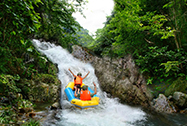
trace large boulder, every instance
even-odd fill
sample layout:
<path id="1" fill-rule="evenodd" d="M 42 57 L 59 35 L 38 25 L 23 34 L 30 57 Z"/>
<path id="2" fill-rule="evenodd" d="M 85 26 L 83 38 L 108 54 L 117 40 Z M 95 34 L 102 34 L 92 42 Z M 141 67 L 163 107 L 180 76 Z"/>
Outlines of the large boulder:
<path id="1" fill-rule="evenodd" d="M 142 75 L 138 72 L 138 69 L 135 64 L 131 55 L 129 55 L 123 58 L 117 59 L 111 59 L 106 57 L 104 58 L 100 58 L 89 53 L 85 49 L 78 46 L 73 46 L 73 50 L 72 55 L 77 58 L 85 62 L 88 62 L 92 64 L 92 65 L 95 69 L 95 73 L 99 80 L 101 89 L 115 97 L 117 97 L 123 102 L 134 105 L 139 105 L 146 106 L 150 105 L 149 101 L 151 101 L 153 97 L 149 90 L 147 88 L 145 80 Z"/>
<path id="2" fill-rule="evenodd" d="M 169 101 L 167 97 L 163 94 L 159 94 L 159 97 L 153 100 L 152 105 L 152 106 L 157 112 L 172 113 L 177 112 L 177 111 L 174 106 L 173 104 L 172 106 L 172 102 Z"/>
<path id="3" fill-rule="evenodd" d="M 61 107 L 59 103 L 60 102 L 56 102 L 51 105 L 51 110 L 55 110 L 60 108 Z"/>
<path id="4" fill-rule="evenodd" d="M 181 92 L 174 92 L 173 96 L 174 102 L 178 107 L 183 108 L 187 108 L 187 94 L 185 94 Z"/>
<path id="5" fill-rule="evenodd" d="M 99 78 L 101 88 L 108 93 L 109 93 L 113 96 L 120 98 L 121 101 L 129 104 L 136 105 L 140 105 L 145 106 L 149 105 L 149 102 L 152 98 L 152 96 L 148 89 L 147 89 L 145 81 L 143 77 L 138 71 L 138 70 L 133 61 L 131 56 L 130 55 L 122 59 L 116 59 L 112 61 L 109 60 L 111 59 L 103 58 L 105 59 L 97 58 L 93 58 L 95 59 L 91 62 L 95 69 L 98 80 Z"/>

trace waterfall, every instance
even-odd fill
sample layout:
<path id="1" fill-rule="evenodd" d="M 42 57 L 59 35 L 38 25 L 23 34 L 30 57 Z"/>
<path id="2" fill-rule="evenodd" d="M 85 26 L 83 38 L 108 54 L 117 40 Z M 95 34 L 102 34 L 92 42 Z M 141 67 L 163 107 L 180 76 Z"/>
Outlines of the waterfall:
<path id="1" fill-rule="evenodd" d="M 38 40 L 33 39 L 33 43 L 39 52 L 47 56 L 52 62 L 57 64 L 59 70 L 58 77 L 61 82 L 61 102 L 62 110 L 59 110 L 57 117 L 61 119 L 52 123 L 48 122 L 45 122 L 45 125 L 56 126 L 56 125 L 61 126 L 133 126 L 138 122 L 145 121 L 146 119 L 146 114 L 144 111 L 137 107 L 133 107 L 123 104 L 120 103 L 117 98 L 111 98 L 107 97 L 106 93 L 101 90 L 99 86 L 99 82 L 95 74 L 95 70 L 90 63 L 85 63 L 73 57 L 67 50 L 62 48 L 61 46 L 57 46 L 48 42 L 41 42 Z M 94 89 L 93 82 L 95 82 L 97 87 L 97 94 L 100 98 L 100 103 L 97 107 L 83 110 L 78 109 L 73 107 L 66 98 L 66 96 L 64 92 L 64 90 L 66 86 L 69 82 L 73 81 L 73 77 L 69 71 L 69 67 L 73 72 L 75 75 L 76 73 L 81 72 L 83 77 L 84 76 L 86 75 L 89 70 L 90 74 L 83 80 L 83 83 L 87 85 L 92 89 Z"/>

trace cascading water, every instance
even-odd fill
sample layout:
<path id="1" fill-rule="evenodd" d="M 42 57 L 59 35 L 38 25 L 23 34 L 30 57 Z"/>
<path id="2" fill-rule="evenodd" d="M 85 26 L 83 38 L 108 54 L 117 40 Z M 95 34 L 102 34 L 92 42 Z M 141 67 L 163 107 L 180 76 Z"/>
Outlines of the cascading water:
<path id="1" fill-rule="evenodd" d="M 61 85 L 61 103 L 62 109 L 57 112 L 55 118 L 51 118 L 55 116 L 49 116 L 46 121 L 41 124 L 44 126 L 180 126 L 187 125 L 186 117 L 187 115 L 177 114 L 168 115 L 166 114 L 156 114 L 146 113 L 139 108 L 126 105 L 119 103 L 117 99 L 109 98 L 107 97 L 105 92 L 104 92 L 99 88 L 99 84 L 97 78 L 94 73 L 94 68 L 90 64 L 82 62 L 75 58 L 66 50 L 59 46 L 55 46 L 55 45 L 48 42 L 41 42 L 37 40 L 33 40 L 33 43 L 38 50 L 45 55 L 54 63 L 58 64 L 59 71 L 58 76 L 62 84 Z M 100 103 L 97 107 L 83 110 L 78 109 L 74 107 L 67 101 L 66 96 L 64 92 L 65 87 L 69 82 L 73 81 L 73 77 L 68 70 L 69 68 L 76 74 L 79 72 L 81 72 L 83 76 L 87 74 L 88 70 L 91 73 L 85 78 L 83 82 L 88 85 L 93 89 L 94 88 L 92 83 L 93 81 L 96 83 L 98 92 L 97 93 L 100 98 Z"/>
<path id="2" fill-rule="evenodd" d="M 59 119 L 60 117 L 60 121 L 56 121 L 55 124 L 44 123 L 47 125 L 71 126 L 125 126 L 133 126 L 133 123 L 137 121 L 144 120 L 145 120 L 145 115 L 147 114 L 140 109 L 141 108 L 136 108 L 125 105 L 119 103 L 117 99 L 108 98 L 105 92 L 102 92 L 100 88 L 99 87 L 98 81 L 96 76 L 94 73 L 94 69 L 90 64 L 84 63 L 75 58 L 66 50 L 59 46 L 54 46 L 56 45 L 46 42 L 41 42 L 37 40 L 33 40 L 33 43 L 40 52 L 44 54 L 54 63 L 58 64 L 58 67 L 59 71 L 58 76 L 62 84 L 61 85 L 62 94 L 60 95 L 62 96 L 61 101 L 62 110 L 58 114 Z M 69 71 L 68 70 L 69 67 L 72 70 L 74 74 L 81 72 L 83 76 L 87 74 L 88 70 L 90 73 L 82 82 L 88 85 L 93 89 L 93 82 L 95 82 L 97 86 L 97 95 L 99 95 L 100 99 L 100 103 L 97 107 L 89 109 L 82 110 L 72 107 L 68 100 L 67 102 L 66 96 L 64 92 L 65 87 L 69 82 L 73 81 L 73 77 Z"/>
<path id="3" fill-rule="evenodd" d="M 178 114 L 166 115 L 168 114 L 156 114 L 146 113 L 139 108 L 126 105 L 120 103 L 117 99 L 109 98 L 107 97 L 105 92 L 104 92 L 99 88 L 99 84 L 96 76 L 94 73 L 94 68 L 90 64 L 82 62 L 75 58 L 66 50 L 59 46 L 55 46 L 55 45 L 48 42 L 41 42 L 37 40 L 33 40 L 33 43 L 38 50 L 45 55 L 54 63 L 58 64 L 59 71 L 58 76 L 62 84 L 61 85 L 61 103 L 62 109 L 57 112 L 54 120 L 50 115 L 48 119 L 41 124 L 44 126 L 180 126 L 187 125 L 186 115 Z M 76 75 L 79 72 L 81 72 L 83 76 L 87 74 L 88 70 L 91 73 L 85 78 L 83 82 L 88 85 L 93 89 L 94 88 L 92 83 L 93 81 L 96 83 L 98 91 L 97 94 L 100 98 L 100 103 L 97 107 L 83 110 L 78 109 L 74 107 L 67 101 L 66 96 L 64 92 L 65 87 L 69 82 L 73 81 L 73 77 L 68 70 L 69 67 Z"/>

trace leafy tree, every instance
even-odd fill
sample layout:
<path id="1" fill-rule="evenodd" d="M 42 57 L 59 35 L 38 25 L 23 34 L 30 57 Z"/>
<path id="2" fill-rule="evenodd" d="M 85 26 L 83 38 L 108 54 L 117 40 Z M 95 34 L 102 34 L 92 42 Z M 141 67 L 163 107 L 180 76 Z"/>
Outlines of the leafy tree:
<path id="1" fill-rule="evenodd" d="M 70 1 L 64 0 L 42 0 L 42 3 L 35 7 L 36 12 L 40 13 L 42 26 L 41 27 L 38 33 L 37 38 L 42 38 L 46 40 L 47 41 L 51 41 L 49 40 L 55 41 L 62 45 L 62 46 L 66 48 L 68 47 L 68 43 L 76 43 L 76 36 L 74 36 L 72 35 L 76 33 L 76 31 L 80 29 L 80 27 L 79 23 L 75 21 L 74 17 L 72 15 L 75 11 L 79 10 L 81 13 L 82 9 L 80 6 L 85 3 L 84 1 L 80 0 L 75 0 L 70 3 Z"/>
<path id="2" fill-rule="evenodd" d="M 81 31 L 79 32 L 77 32 L 78 39 L 78 43 L 79 43 L 83 46 L 87 46 L 91 44 L 94 40 L 92 36 L 90 34 L 89 36 L 89 31 L 86 29 L 81 29 Z"/>
<path id="3" fill-rule="evenodd" d="M 175 44 L 178 50 L 179 49 L 184 47 L 185 46 L 186 48 L 186 31 L 187 25 L 186 21 L 187 17 L 186 15 L 187 11 L 187 0 L 171 0 L 171 1 L 164 5 L 163 7 L 168 9 L 169 11 L 169 12 L 167 16 L 167 18 L 169 21 L 170 28 L 169 26 L 170 32 L 172 31 L 173 33 Z"/>
<path id="4" fill-rule="evenodd" d="M 52 40 L 60 42 L 62 46 L 67 47 L 69 42 L 75 41 L 75 38 L 71 35 L 79 29 L 79 25 L 72 16 L 72 13 L 76 11 L 81 11 L 81 6 L 84 1 L 82 0 L 71 0 L 72 4 L 70 1 L 62 0 L 1 0 L 0 7 L 0 66 L 0 94 L 3 99 L 1 100 L 8 100 L 9 103 L 2 104 L 3 111 L 0 115 L 0 119 L 1 123 L 7 124 L 12 123 L 16 124 L 17 116 L 14 115 L 18 113 L 17 110 L 22 108 L 31 107 L 32 103 L 26 99 L 22 99 L 22 93 L 24 98 L 28 98 L 29 84 L 21 81 L 27 79 L 32 79 L 34 74 L 43 73 L 49 73 L 48 66 L 52 63 L 47 61 L 47 59 L 40 54 L 34 47 L 30 39 L 38 37 L 43 37 L 47 40 Z M 39 125 L 36 121 L 25 124 L 26 125 Z M 20 97 L 18 97 L 18 93 Z"/>
<path id="5" fill-rule="evenodd" d="M 1 54 L 0 62 L 1 60 L 0 71 L 2 73 L 11 74 L 15 75 L 18 74 L 22 77 L 24 76 L 28 77 L 29 72 L 33 73 L 39 71 L 38 67 L 43 68 L 42 73 L 46 70 L 44 61 L 41 57 L 39 53 L 35 50 L 29 38 L 37 37 L 42 37 L 47 40 L 53 40 L 53 41 L 57 40 L 62 46 L 67 47 L 70 45 L 68 43 L 74 43 L 76 38 L 71 35 L 79 28 L 79 24 L 75 20 L 72 15 L 73 12 L 77 11 L 77 9 L 81 10 L 81 6 L 84 1 L 80 0 L 73 0 L 71 4 L 69 1 L 61 0 L 31 0 L 29 1 L 25 0 L 21 1 L 15 0 L 3 0 L 0 4 L 0 10 L 1 8 L 0 17 L 0 33 L 1 37 L 0 50 Z M 29 61 L 31 60 L 27 58 L 36 59 L 33 61 Z M 40 66 L 39 64 L 43 64 Z"/>
<path id="6" fill-rule="evenodd" d="M 111 47 L 112 47 L 112 43 L 114 42 L 114 38 L 112 38 L 116 36 L 111 32 L 110 31 L 112 28 L 108 25 L 110 21 L 114 15 L 114 12 L 111 16 L 107 17 L 107 20 L 103 29 L 97 29 L 96 33 L 96 37 L 94 41 L 89 45 L 89 48 L 93 50 L 98 56 L 109 56 L 113 57 L 114 53 Z"/>
<path id="7" fill-rule="evenodd" d="M 115 56 L 122 57 L 127 54 L 132 54 L 140 68 L 144 74 L 156 77 L 164 78 L 165 77 L 172 77 L 185 76 L 186 72 L 186 59 L 183 57 L 187 54 L 184 53 L 186 49 L 186 27 L 187 23 L 185 22 L 186 18 L 186 0 L 159 0 L 155 1 L 139 0 L 131 0 L 127 1 L 121 0 L 114 0 L 115 4 L 112 16 L 107 21 L 104 28 L 102 30 L 98 30 L 98 33 L 94 43 L 92 43 L 94 51 L 102 55 L 107 55 L 111 57 Z"/>
<path id="8" fill-rule="evenodd" d="M 30 41 L 28 41 L 28 37 L 37 30 L 40 26 L 39 18 L 38 14 L 34 11 L 34 9 L 33 5 L 37 6 L 38 3 L 40 3 L 40 0 L 34 1 L 36 0 L 28 1 L 7 0 L 3 0 L 0 4 L 1 11 L 0 14 L 0 36 L 1 44 L 0 42 L 1 48 L 0 46 L 1 57 L 0 59 L 1 63 L 0 67 L 1 71 L 1 73 L 20 74 L 22 73 L 24 68 L 23 65 L 24 58 L 22 58 L 28 51 L 28 50 L 31 45 Z"/>

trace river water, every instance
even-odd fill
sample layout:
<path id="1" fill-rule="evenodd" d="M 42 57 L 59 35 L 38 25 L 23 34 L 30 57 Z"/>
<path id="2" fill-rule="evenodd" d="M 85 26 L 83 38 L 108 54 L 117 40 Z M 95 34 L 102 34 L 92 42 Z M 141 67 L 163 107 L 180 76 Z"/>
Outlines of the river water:
<path id="1" fill-rule="evenodd" d="M 49 116 L 47 120 L 42 123 L 43 126 L 182 126 L 187 125 L 187 115 L 177 114 L 168 115 L 160 114 L 154 114 L 141 109 L 140 107 L 133 107 L 125 104 L 121 104 L 116 98 L 109 98 L 106 93 L 101 90 L 99 86 L 99 82 L 94 72 L 95 70 L 91 64 L 83 62 L 75 58 L 66 50 L 59 46 L 55 46 L 55 45 L 48 42 L 41 42 L 37 40 L 33 40 L 33 43 L 38 50 L 40 52 L 47 56 L 52 62 L 57 64 L 59 70 L 58 77 L 61 82 L 61 105 L 62 109 L 55 113 L 55 119 L 54 116 Z M 75 75 L 80 71 L 84 77 L 90 70 L 90 74 L 83 80 L 83 83 L 89 85 L 92 90 L 93 88 L 93 82 L 95 82 L 97 86 L 97 94 L 100 98 L 100 103 L 97 107 L 83 110 L 78 109 L 72 106 L 67 100 L 66 96 L 64 92 L 65 87 L 69 82 L 73 81 L 73 77 L 68 70 L 70 68 Z M 51 110 L 48 114 L 53 113 Z"/>

